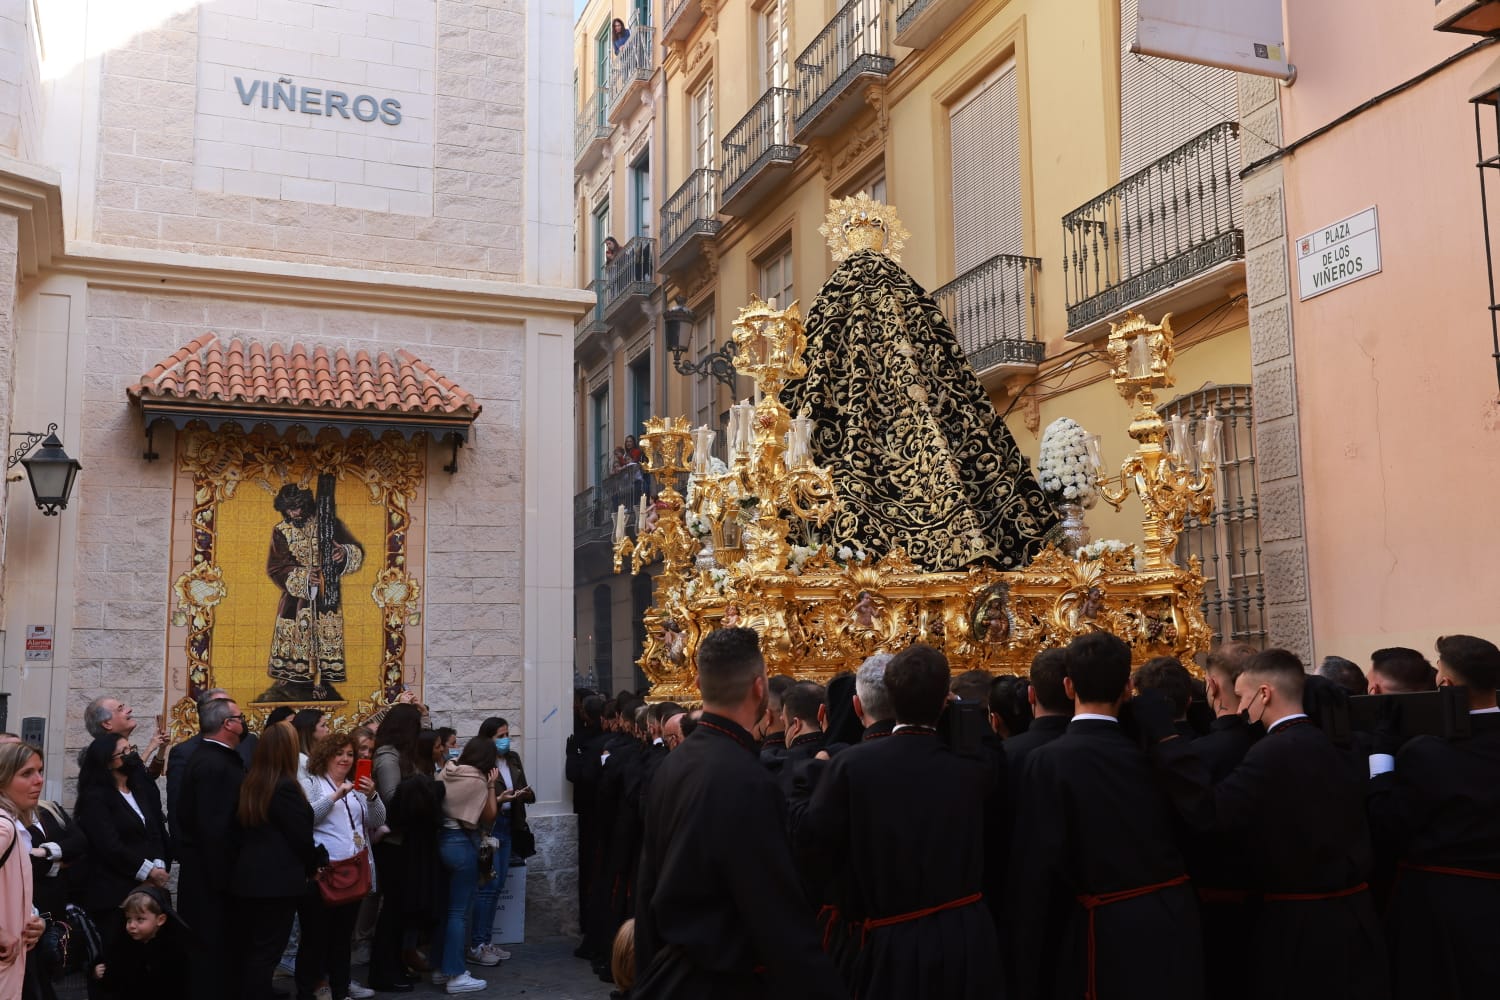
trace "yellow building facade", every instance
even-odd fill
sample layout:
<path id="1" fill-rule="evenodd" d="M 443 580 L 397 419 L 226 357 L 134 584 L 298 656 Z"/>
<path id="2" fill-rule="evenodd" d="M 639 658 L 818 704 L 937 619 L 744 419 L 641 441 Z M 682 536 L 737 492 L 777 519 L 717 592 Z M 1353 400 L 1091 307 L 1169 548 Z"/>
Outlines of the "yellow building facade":
<path id="1" fill-rule="evenodd" d="M 1125 457 L 1127 411 L 1095 354 L 1110 326 L 1133 307 L 1154 320 L 1171 311 L 1179 349 L 1177 398 L 1165 408 L 1197 417 L 1213 405 L 1227 421 L 1220 512 L 1184 534 L 1183 555 L 1198 554 L 1209 567 L 1209 618 L 1219 636 L 1306 646 L 1299 635 L 1279 634 L 1261 570 L 1251 336 L 1245 291 L 1246 222 L 1237 176 L 1253 141 L 1243 135 L 1241 81 L 1231 72 L 1131 56 L 1136 0 L 1049 3 L 1041 0 L 696 0 L 594 0 L 575 26 L 579 110 L 577 189 L 579 279 L 584 286 L 601 274 L 600 208 L 607 195 L 611 225 L 637 235 L 615 205 L 637 205 L 639 150 L 650 146 L 656 215 L 649 228 L 654 275 L 637 290 L 629 254 L 576 338 L 579 494 L 575 499 L 576 634 L 580 677 L 630 688 L 646 581 L 613 576 L 608 565 L 609 516 L 622 494 L 606 473 L 612 448 L 638 429 L 647 376 L 652 409 L 720 429 L 729 404 L 749 394 L 749 382 L 711 374 L 738 310 L 754 295 L 809 307 L 834 264 L 819 232 L 829 200 L 863 191 L 896 207 L 910 231 L 902 263 L 934 296 L 1023 449 L 1035 457 L 1046 424 L 1067 415 L 1102 436 L 1106 461 Z M 614 16 L 652 34 L 654 59 L 637 115 L 650 115 L 647 143 L 621 115 L 598 114 L 619 96 L 595 97 L 600 79 L 634 79 L 600 45 Z M 1139 539 L 1138 510 L 1117 514 L 1102 505 L 1088 514 L 1094 538 Z"/>

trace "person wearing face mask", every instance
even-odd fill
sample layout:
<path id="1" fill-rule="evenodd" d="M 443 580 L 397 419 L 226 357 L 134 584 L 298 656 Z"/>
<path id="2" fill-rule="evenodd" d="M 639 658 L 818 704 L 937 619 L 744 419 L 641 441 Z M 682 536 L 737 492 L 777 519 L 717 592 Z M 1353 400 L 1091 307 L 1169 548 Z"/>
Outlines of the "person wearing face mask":
<path id="1" fill-rule="evenodd" d="M 1250 995 L 1312 1000 L 1376 1000 L 1390 996 L 1385 944 L 1368 886 L 1373 858 L 1370 830 L 1366 819 L 1364 777 L 1353 758 L 1335 745 L 1302 711 L 1306 674 L 1301 660 L 1291 651 L 1270 648 L 1249 658 L 1234 685 L 1240 708 L 1251 724 L 1264 724 L 1266 734 L 1228 775 L 1215 784 L 1206 761 L 1171 729 L 1170 710 L 1159 697 L 1139 697 L 1136 718 L 1152 747 L 1152 756 L 1181 816 L 1197 831 L 1239 836 L 1259 905 L 1254 927 L 1247 938 L 1267 960 L 1253 964 L 1248 976 Z"/>
<path id="2" fill-rule="evenodd" d="M 435 738 L 439 747 L 441 758 L 438 766 L 447 761 L 456 761 L 461 753 L 456 730 L 450 727 L 440 727 L 435 730 Z"/>
<path id="3" fill-rule="evenodd" d="M 474 898 L 466 958 L 468 962 L 492 967 L 510 958 L 510 953 L 491 941 L 499 897 L 504 889 L 516 834 L 523 829 L 529 833 L 525 818 L 525 805 L 535 802 L 535 794 L 527 782 L 519 754 L 513 750 L 508 721 L 500 717 L 488 717 L 480 726 L 478 739 L 492 739 L 497 753 L 498 780 L 496 786 L 499 813 L 484 834 L 493 854 L 493 865 L 487 878 L 484 872 Z M 527 847 L 534 855 L 534 844 Z"/>
<path id="4" fill-rule="evenodd" d="M 95 923 L 106 947 L 125 931 L 120 904 L 141 881 L 165 888 L 168 882 L 172 853 L 157 786 L 150 781 L 134 748 L 124 738 L 105 731 L 80 754 L 79 788 L 75 811 L 77 821 L 89 843 L 88 871 L 83 904 Z M 91 980 L 89 997 L 104 996 L 102 990 Z"/>
<path id="5" fill-rule="evenodd" d="M 767 697 L 767 678 L 756 632 L 746 628 L 721 628 L 708 633 L 696 652 L 696 679 L 704 707 L 700 722 L 689 737 L 661 763 L 646 801 L 644 831 L 635 898 L 636 984 L 632 995 L 662 1000 L 783 996 L 809 1000 L 830 1000 L 847 996 L 830 959 L 822 951 L 785 837 L 782 799 L 771 776 L 758 764 L 750 728 L 762 717 Z"/>

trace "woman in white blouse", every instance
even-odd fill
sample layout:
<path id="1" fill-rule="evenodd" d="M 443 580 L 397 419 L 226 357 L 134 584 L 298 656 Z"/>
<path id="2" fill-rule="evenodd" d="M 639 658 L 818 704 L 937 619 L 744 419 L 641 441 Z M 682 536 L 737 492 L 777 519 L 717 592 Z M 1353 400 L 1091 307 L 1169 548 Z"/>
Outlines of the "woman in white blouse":
<path id="1" fill-rule="evenodd" d="M 314 812 L 314 839 L 327 850 L 330 862 L 347 860 L 363 853 L 368 863 L 371 834 L 385 823 L 385 808 L 370 777 L 351 780 L 356 753 L 352 734 L 331 734 L 320 739 L 312 747 L 302 785 Z M 360 900 L 331 907 L 324 901 L 314 884 L 297 909 L 302 936 L 297 956 L 295 975 L 298 997 L 312 999 L 325 972 L 333 998 L 350 997 L 350 967 L 351 939 Z"/>

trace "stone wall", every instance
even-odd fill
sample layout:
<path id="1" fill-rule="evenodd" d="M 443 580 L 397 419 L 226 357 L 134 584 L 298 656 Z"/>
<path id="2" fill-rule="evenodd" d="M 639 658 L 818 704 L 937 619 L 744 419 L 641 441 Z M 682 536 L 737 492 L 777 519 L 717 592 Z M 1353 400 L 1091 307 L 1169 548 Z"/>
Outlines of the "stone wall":
<path id="1" fill-rule="evenodd" d="M 387 0 L 287 1 L 260 5 L 250 38 L 216 4 L 178 14 L 103 56 L 95 240 L 119 245 L 505 280 L 522 277 L 526 13 L 524 0 L 420 0 L 409 4 Z M 236 71 L 244 77 L 328 90 L 406 94 L 413 114 L 398 127 L 306 114 L 242 103 L 232 80 Z M 432 33 L 428 50 L 399 39 L 406 21 Z M 378 64 L 395 62 L 389 75 Z"/>
<path id="2" fill-rule="evenodd" d="M 32 0 L 0 0 L 0 152 L 24 160 L 35 159 L 39 148 L 42 111 L 42 94 L 36 28 L 32 14 Z"/>
<path id="3" fill-rule="evenodd" d="M 16 314 L 19 290 L 15 278 L 18 272 L 19 231 L 17 217 L 0 210 L 0 441 L 9 442 L 8 434 L 12 424 L 12 395 L 14 372 L 16 329 Z M 4 551 L 6 525 L 5 516 L 5 499 L 10 486 L 0 486 L 0 552 Z M 0 559 L 0 628 L 5 621 L 3 594 L 4 564 Z"/>
<path id="4" fill-rule="evenodd" d="M 537 840 L 537 854 L 527 862 L 527 938 L 532 939 L 581 933 L 578 904 L 577 817 L 572 812 L 547 816 L 528 816 L 528 823 Z"/>

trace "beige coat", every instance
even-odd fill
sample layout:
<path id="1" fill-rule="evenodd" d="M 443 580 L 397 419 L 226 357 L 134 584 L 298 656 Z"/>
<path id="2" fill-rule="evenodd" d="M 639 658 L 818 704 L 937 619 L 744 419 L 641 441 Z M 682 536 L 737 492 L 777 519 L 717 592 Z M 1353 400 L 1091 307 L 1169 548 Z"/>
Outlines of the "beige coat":
<path id="1" fill-rule="evenodd" d="M 19 938 L 27 920 L 32 915 L 32 866 L 28 855 L 29 839 L 20 829 L 19 822 L 8 812 L 0 809 L 0 856 L 4 854 L 16 840 L 14 847 L 0 872 L 0 931 L 6 939 Z M 17 952 L 9 961 L 0 961 L 0 1000 L 17 1000 L 21 997 L 26 955 L 25 950 L 18 947 Z"/>

